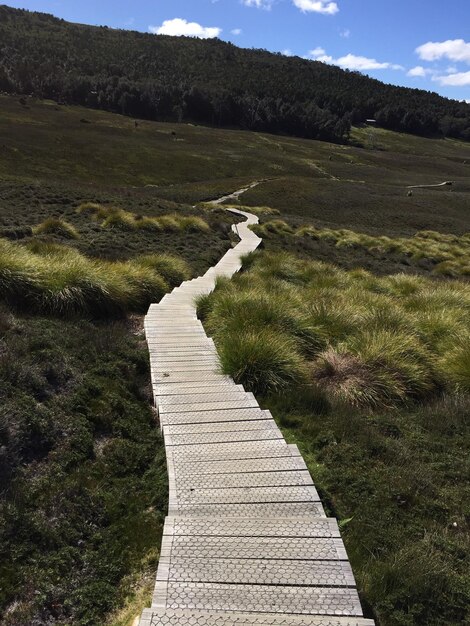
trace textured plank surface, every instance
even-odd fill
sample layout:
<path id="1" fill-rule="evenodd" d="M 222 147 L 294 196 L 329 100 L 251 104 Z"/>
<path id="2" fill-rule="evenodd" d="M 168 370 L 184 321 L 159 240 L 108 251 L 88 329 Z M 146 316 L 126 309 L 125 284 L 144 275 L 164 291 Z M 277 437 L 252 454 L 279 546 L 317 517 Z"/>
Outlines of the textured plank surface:
<path id="1" fill-rule="evenodd" d="M 140 626 L 374 626 L 374 621 L 356 617 L 328 616 L 317 616 L 281 615 L 257 613 L 215 612 L 211 613 L 206 611 L 194 610 L 177 610 L 168 608 L 163 611 L 150 609 L 144 611 Z"/>
<path id="2" fill-rule="evenodd" d="M 169 485 L 169 515 L 165 523 L 155 590 L 151 609 L 144 612 L 139 626 L 264 626 L 278 624 L 284 626 L 373 626 L 373 622 L 364 620 L 354 580 L 336 520 L 327 518 L 311 477 L 297 447 L 286 443 L 270 412 L 260 408 L 255 397 L 227 376 L 222 375 L 215 346 L 196 317 L 194 298 L 213 290 L 217 276 L 231 276 L 241 268 L 241 256 L 255 249 L 261 241 L 247 226 L 258 221 L 254 216 L 233 209 L 247 220 L 236 227 L 242 241 L 202 277 L 187 282 L 165 296 L 160 304 L 151 306 L 144 324 L 149 347 L 153 390 L 166 444 Z"/>

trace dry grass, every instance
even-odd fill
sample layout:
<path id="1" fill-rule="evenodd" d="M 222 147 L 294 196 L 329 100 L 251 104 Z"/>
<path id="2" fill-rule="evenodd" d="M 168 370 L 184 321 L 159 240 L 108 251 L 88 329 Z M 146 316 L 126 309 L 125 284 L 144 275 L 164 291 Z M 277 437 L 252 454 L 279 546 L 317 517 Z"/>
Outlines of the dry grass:
<path id="1" fill-rule="evenodd" d="M 387 408 L 432 398 L 443 390 L 456 391 L 470 390 L 470 285 L 456 281 L 437 283 L 428 279 L 399 274 L 380 278 L 362 270 L 346 272 L 328 264 L 299 260 L 289 254 L 265 254 L 250 256 L 245 263 L 250 270 L 233 281 L 221 281 L 215 293 L 200 300 L 199 309 L 204 318 L 206 327 L 213 336 L 223 354 L 225 371 L 253 389 L 293 388 L 305 384 L 305 371 L 311 384 L 321 389 L 332 404 L 341 403 L 352 407 Z M 286 354 L 295 365 L 289 375 L 273 357 L 271 366 L 265 365 L 268 361 L 249 359 L 259 344 L 255 337 L 264 337 L 264 353 L 276 352 L 277 342 L 289 342 Z M 250 363 L 249 368 L 240 366 L 243 359 Z"/>
<path id="2" fill-rule="evenodd" d="M 94 203 L 83 203 L 77 209 L 78 214 L 89 213 L 93 219 L 100 221 L 103 228 L 118 228 L 126 230 L 146 230 L 170 232 L 208 232 L 209 226 L 203 218 L 196 216 L 187 216 L 175 214 L 165 215 L 158 217 L 149 217 L 140 215 L 112 206 L 106 206 Z"/>
<path id="3" fill-rule="evenodd" d="M 97 317 L 123 315 L 129 311 L 144 312 L 152 302 L 158 302 L 169 289 L 189 275 L 189 267 L 180 259 L 169 256 L 147 256 L 124 262 L 108 262 L 88 258 L 72 248 L 55 244 L 34 242 L 26 246 L 0 239 L 0 291 L 3 300 L 12 305 L 26 310 L 61 315 L 85 314 Z"/>
<path id="4" fill-rule="evenodd" d="M 361 248 L 366 250 L 404 255 L 413 261 L 428 260 L 433 264 L 433 272 L 438 275 L 453 277 L 470 277 L 470 232 L 461 236 L 449 234 L 444 234 L 433 231 L 419 231 L 412 237 L 393 238 L 386 236 L 374 236 L 345 229 L 336 230 L 327 228 L 319 229 L 312 225 L 305 225 L 294 229 L 283 220 L 271 220 L 252 228 L 259 236 L 267 238 L 274 235 L 281 235 L 330 241 L 340 248 Z"/>
<path id="5" fill-rule="evenodd" d="M 53 217 L 49 217 L 41 223 L 34 227 L 33 227 L 32 231 L 34 235 L 50 234 L 55 234 L 67 239 L 80 239 L 80 234 L 74 226 L 61 218 Z"/>

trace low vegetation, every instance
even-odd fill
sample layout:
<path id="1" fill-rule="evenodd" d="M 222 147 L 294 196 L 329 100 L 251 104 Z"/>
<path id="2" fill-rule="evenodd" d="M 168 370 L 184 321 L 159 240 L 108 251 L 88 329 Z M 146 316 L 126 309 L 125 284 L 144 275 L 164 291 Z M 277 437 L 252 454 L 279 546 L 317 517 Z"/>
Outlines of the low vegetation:
<path id="1" fill-rule="evenodd" d="M 470 393 L 470 285 L 457 281 L 436 282 L 430 279 L 400 274 L 380 278 L 363 270 L 345 271 L 329 264 L 303 260 L 288 254 L 261 253 L 245 258 L 244 272 L 232 281 L 220 280 L 215 292 L 198 300 L 199 314 L 218 347 L 224 372 L 257 393 L 262 405 L 272 410 L 289 440 L 299 444 L 330 514 L 339 517 L 365 605 L 372 607 L 382 626 L 457 625 L 469 620 L 470 593 L 468 584 L 469 518 L 468 498 Z"/>
<path id="2" fill-rule="evenodd" d="M 275 236 L 302 238 L 330 242 L 338 248 L 346 248 L 361 249 L 382 254 L 400 255 L 408 258 L 412 264 L 423 260 L 428 262 L 432 273 L 443 276 L 456 277 L 470 277 L 470 232 L 461 236 L 450 234 L 444 234 L 434 231 L 419 231 L 412 237 L 403 238 L 384 236 L 374 236 L 345 229 L 334 230 L 317 228 L 312 225 L 305 225 L 295 228 L 283 220 L 278 219 L 267 221 L 260 225 L 252 227 L 257 234 L 265 239 Z"/>
<path id="3" fill-rule="evenodd" d="M 258 216 L 273 215 L 279 215 L 280 211 L 276 209 L 270 207 L 264 206 L 256 207 L 258 206 L 245 206 L 241 204 L 233 204 L 227 203 L 223 205 L 226 209 L 234 208 L 243 211 L 249 212 Z"/>
<path id="4" fill-rule="evenodd" d="M 65 239 L 79 239 L 80 235 L 77 229 L 71 224 L 60 218 L 54 217 L 50 217 L 31 229 L 33 235 L 51 234 L 55 234 Z"/>
<path id="5" fill-rule="evenodd" d="M 232 282 L 221 281 L 217 293 L 202 298 L 200 305 L 207 329 L 217 339 L 225 372 L 254 391 L 275 391 L 289 388 L 293 384 L 313 385 L 321 389 L 330 403 L 373 408 L 393 407 L 418 399 L 426 399 L 446 389 L 450 392 L 470 390 L 470 371 L 463 355 L 470 344 L 470 286 L 456 281 L 437 284 L 417 276 L 396 275 L 380 278 L 362 270 L 347 272 L 323 263 L 298 260 L 294 256 L 266 254 L 247 261 L 254 264 L 251 271 Z M 286 362 L 277 359 L 277 354 L 283 354 Z"/>
<path id="6" fill-rule="evenodd" d="M 72 248 L 51 243 L 31 242 L 27 245 L 0 239 L 0 297 L 10 305 L 25 310 L 63 316 L 80 314 L 95 317 L 121 316 L 129 312 L 145 312 L 150 304 L 159 300 L 174 285 L 190 275 L 189 269 L 182 260 L 168 256 L 149 255 L 123 262 L 109 262 L 87 258 Z"/>
<path id="7" fill-rule="evenodd" d="M 209 226 L 203 218 L 196 216 L 191 216 L 174 214 L 155 217 L 140 215 L 135 214 L 117 207 L 102 205 L 88 202 L 82 204 L 78 207 L 77 212 L 82 214 L 84 213 L 92 215 L 93 219 L 100 221 L 103 228 L 111 227 L 126 230 L 148 230 L 174 232 L 178 231 L 189 232 L 196 232 L 200 231 L 205 232 L 209 231 Z"/>
<path id="8" fill-rule="evenodd" d="M 130 592 L 129 582 L 146 570 L 155 571 L 158 543 L 167 503 L 167 488 L 164 449 L 150 401 L 148 354 L 142 338 L 134 334 L 129 322 L 95 323 L 84 320 L 66 320 L 16 315 L 3 308 L 0 313 L 0 495 L 0 622 L 6 626 L 24 626 L 28 624 L 46 624 L 92 626 L 105 623 L 106 615 L 124 603 Z"/>

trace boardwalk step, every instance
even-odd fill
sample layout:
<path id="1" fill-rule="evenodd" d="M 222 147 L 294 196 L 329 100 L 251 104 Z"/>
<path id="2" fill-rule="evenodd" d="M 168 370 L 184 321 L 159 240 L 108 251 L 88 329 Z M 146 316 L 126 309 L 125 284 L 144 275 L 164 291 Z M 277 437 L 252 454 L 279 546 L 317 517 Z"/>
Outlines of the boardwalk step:
<path id="1" fill-rule="evenodd" d="M 243 408 L 255 408 L 259 406 L 255 398 L 250 394 L 243 394 L 238 398 L 217 401 L 195 402 L 196 395 L 191 403 L 169 404 L 171 405 L 163 404 L 160 408 L 160 413 L 176 413 L 200 411 L 210 411 Z"/>
<path id="2" fill-rule="evenodd" d="M 222 410 L 207 412 L 209 411 L 197 411 L 181 414 L 169 414 L 165 415 L 164 420 L 166 424 L 196 424 L 222 422 L 239 422 L 245 420 L 257 420 L 261 419 L 268 420 L 272 420 L 272 416 L 269 411 L 264 411 L 257 407 L 246 409 L 245 408 L 239 409 Z"/>
<path id="3" fill-rule="evenodd" d="M 178 425 L 170 425 L 165 428 L 165 433 L 172 436 L 179 435 L 202 434 L 210 433 L 250 431 L 255 430 L 263 430 L 267 429 L 278 430 L 276 423 L 271 419 L 261 419 L 257 420 L 251 420 L 224 422 Z"/>
<path id="4" fill-rule="evenodd" d="M 327 587 L 352 587 L 356 584 L 348 561 L 311 560 L 262 559 L 189 557 L 180 557 L 172 556 L 171 559 L 164 557 L 160 558 L 160 565 L 156 580 L 176 582 L 221 583 L 234 584 L 260 584 L 260 580 L 267 585 L 283 585 Z"/>
<path id="5" fill-rule="evenodd" d="M 182 404 L 210 403 L 211 402 L 218 401 L 245 400 L 249 395 L 252 400 L 255 397 L 251 394 L 247 394 L 241 386 L 240 388 L 235 391 L 225 392 L 205 392 L 191 396 L 178 397 L 168 396 L 159 398 L 158 403 L 160 407 Z"/>
<path id="6" fill-rule="evenodd" d="M 239 389 L 241 387 L 232 381 L 224 381 L 214 382 L 208 381 L 201 384 L 197 382 L 160 384 L 154 386 L 154 391 L 156 396 L 161 397 L 169 395 L 179 395 L 181 396 L 189 394 L 223 391 L 230 391 Z"/>
<path id="7" fill-rule="evenodd" d="M 140 626 L 374 626 L 374 621 L 357 617 L 280 615 L 256 613 L 214 612 L 195 610 L 176 610 L 167 608 L 166 610 L 149 609 L 144 611 Z"/>
<path id="8" fill-rule="evenodd" d="M 251 430 L 241 430 L 229 432 L 224 431 L 220 432 L 215 432 L 192 434 L 187 434 L 175 435 L 165 434 L 166 440 L 168 446 L 209 444 L 233 442 L 256 441 L 283 440 L 282 434 L 276 427 L 270 428 Z"/>
<path id="9" fill-rule="evenodd" d="M 175 460 L 173 456 L 173 448 L 168 453 L 169 460 L 174 463 L 180 478 L 187 476 L 196 476 L 241 473 L 260 473 L 296 470 L 306 470 L 306 464 L 300 456 L 292 456 L 288 448 L 285 457 L 272 457 L 252 459 L 240 459 L 228 460 L 224 459 L 212 460 L 197 457 L 187 461 L 180 458 Z"/>
<path id="10" fill-rule="evenodd" d="M 178 472 L 178 490 L 189 489 L 195 491 L 207 489 L 217 490 L 240 487 L 244 488 L 255 487 L 276 487 L 307 486 L 313 484 L 312 479 L 308 471 L 300 471 L 293 471 L 257 472 L 222 474 L 202 474 L 182 475 Z"/>
<path id="11" fill-rule="evenodd" d="M 237 585 L 213 583 L 171 582 L 157 582 L 153 604 L 156 608 L 195 609 L 204 606 L 206 610 L 223 611 L 300 614 L 311 615 L 325 615 L 362 616 L 362 611 L 357 591 L 351 588 L 287 586 Z"/>
<path id="12" fill-rule="evenodd" d="M 256 537 L 325 537 L 340 538 L 340 533 L 336 519 L 328 518 L 316 518 L 308 517 L 271 518 L 263 520 L 248 518 L 233 518 L 198 520 L 191 520 L 179 517 L 167 517 L 164 528 L 163 535 L 193 536 Z"/>
<path id="13" fill-rule="evenodd" d="M 304 537 L 300 538 L 282 537 L 244 537 L 242 542 L 239 537 L 211 537 L 183 536 L 176 535 L 172 536 L 164 536 L 161 549 L 161 557 L 197 558 L 256 559 L 316 560 L 335 561 L 347 561 L 347 556 L 342 540 L 337 538 Z"/>
<path id="14" fill-rule="evenodd" d="M 206 518 L 215 517 L 249 517 L 262 519 L 267 517 L 284 516 L 292 515 L 301 517 L 308 515 L 315 517 L 325 516 L 325 513 L 320 502 L 290 502 L 286 503 L 278 502 L 273 503 L 230 504 L 190 505 L 182 505 L 176 510 L 170 509 L 170 514 L 176 514 L 182 516 Z"/>

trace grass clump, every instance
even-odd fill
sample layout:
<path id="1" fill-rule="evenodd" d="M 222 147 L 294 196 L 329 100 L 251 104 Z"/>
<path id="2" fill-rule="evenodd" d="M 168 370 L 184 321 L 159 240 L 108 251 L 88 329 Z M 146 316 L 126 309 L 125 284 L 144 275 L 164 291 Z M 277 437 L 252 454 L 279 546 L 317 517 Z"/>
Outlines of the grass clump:
<path id="1" fill-rule="evenodd" d="M 160 274 L 172 288 L 178 286 L 183 282 L 191 278 L 192 273 L 187 262 L 180 258 L 169 254 L 151 254 L 138 257 L 136 261 L 140 266 L 152 269 Z"/>
<path id="2" fill-rule="evenodd" d="M 231 375 L 237 383 L 244 383 L 247 389 L 257 393 L 278 392 L 294 384 L 301 384 L 305 379 L 305 370 L 303 361 L 296 348 L 296 342 L 287 335 L 277 332 L 270 328 L 259 331 L 252 331 L 246 330 L 228 333 L 219 350 L 220 362 L 224 373 Z"/>
<path id="3" fill-rule="evenodd" d="M 145 312 L 150 304 L 159 300 L 170 288 L 163 274 L 176 281 L 188 272 L 186 264 L 172 257 L 142 257 L 123 262 L 112 262 L 90 259 L 72 248 L 55 244 L 36 242 L 26 246 L 0 239 L 0 292 L 4 301 L 19 308 L 56 315 L 70 315 L 83 314 L 99 317 L 122 315 L 128 312 Z"/>
<path id="4" fill-rule="evenodd" d="M 79 239 L 80 235 L 77 229 L 71 224 L 61 218 L 53 217 L 49 217 L 41 223 L 32 228 L 33 235 L 54 234 L 66 239 Z"/>
<path id="5" fill-rule="evenodd" d="M 375 236 L 346 229 L 317 228 L 312 225 L 305 225 L 295 228 L 281 220 L 269 220 L 260 225 L 251 227 L 260 236 L 266 238 L 277 236 L 291 236 L 299 239 L 306 238 L 318 241 L 329 242 L 339 248 L 347 248 L 385 254 L 400 255 L 415 263 L 426 261 L 431 265 L 432 271 L 437 275 L 449 277 L 470 277 L 470 232 L 461 236 L 440 233 L 435 231 L 419 231 L 412 237 L 399 237 Z"/>
<path id="6" fill-rule="evenodd" d="M 142 216 L 113 206 L 106 206 L 90 202 L 81 204 L 76 211 L 81 214 L 90 214 L 95 220 L 100 221 L 103 228 L 117 228 L 125 230 L 146 230 L 168 232 L 208 232 L 210 228 L 207 222 L 202 217 L 172 214 L 155 217 Z"/>
<path id="7" fill-rule="evenodd" d="M 247 359 L 257 346 L 256 337 L 266 330 L 269 338 L 279 335 L 283 340 L 290 339 L 289 354 L 294 350 L 303 366 L 295 366 L 294 372 L 309 372 L 308 378 L 311 384 L 321 389 L 332 405 L 340 404 L 372 410 L 402 406 L 408 403 L 430 400 L 444 389 L 454 391 L 468 388 L 468 362 L 466 349 L 456 349 L 469 341 L 470 313 L 470 287 L 463 283 L 433 283 L 428 279 L 405 275 L 388 276 L 380 278 L 361 270 L 347 272 L 323 263 L 301 260 L 291 255 L 282 253 L 251 256 L 246 262 L 247 271 L 231 282 L 221 281 L 215 293 L 200 300 L 199 305 L 206 326 L 225 356 L 224 370 L 252 389 L 291 388 L 301 384 L 302 375 L 284 376 L 284 384 L 270 381 L 269 368 L 262 364 L 256 372 L 256 359 L 252 359 L 250 367 L 244 369 L 231 353 L 234 344 L 238 353 L 243 354 L 243 341 L 247 342 Z"/>

